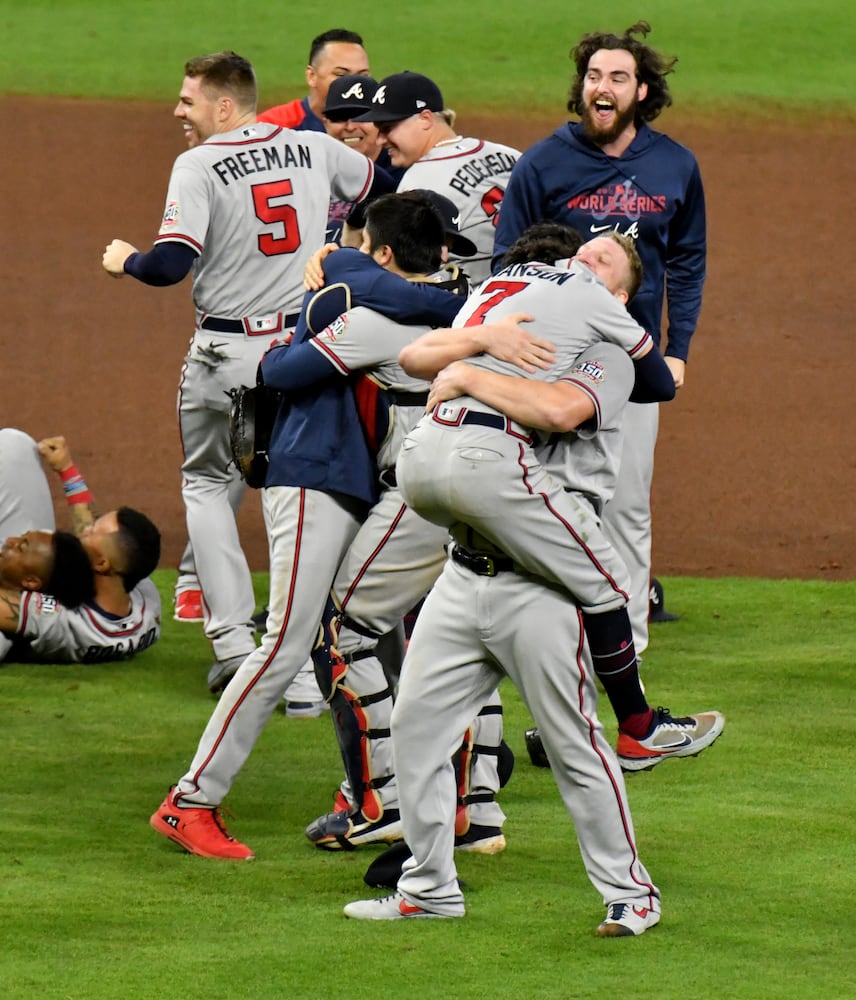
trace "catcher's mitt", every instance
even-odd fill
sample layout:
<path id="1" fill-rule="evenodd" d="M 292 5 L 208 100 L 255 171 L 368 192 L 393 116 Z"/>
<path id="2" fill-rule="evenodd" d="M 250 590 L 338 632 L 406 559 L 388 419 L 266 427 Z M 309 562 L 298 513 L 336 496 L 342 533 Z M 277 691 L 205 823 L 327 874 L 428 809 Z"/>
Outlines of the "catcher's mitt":
<path id="1" fill-rule="evenodd" d="M 251 387 L 242 386 L 231 390 L 230 394 L 232 401 L 230 415 L 230 445 L 234 463 L 248 486 L 258 489 L 264 486 L 268 465 L 268 455 L 271 433 L 279 402 L 279 393 L 262 384 Z"/>

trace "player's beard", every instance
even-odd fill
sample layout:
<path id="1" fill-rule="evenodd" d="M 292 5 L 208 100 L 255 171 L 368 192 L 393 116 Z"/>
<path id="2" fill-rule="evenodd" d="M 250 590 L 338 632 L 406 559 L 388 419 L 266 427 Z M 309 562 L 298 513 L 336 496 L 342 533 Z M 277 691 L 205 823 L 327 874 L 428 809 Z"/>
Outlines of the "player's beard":
<path id="1" fill-rule="evenodd" d="M 586 136 L 596 145 L 603 147 L 612 143 L 633 123 L 636 113 L 638 101 L 634 100 L 628 107 L 622 110 L 616 107 L 614 121 L 609 125 L 604 125 L 597 120 L 593 102 L 584 106 L 581 116 L 581 121 Z"/>

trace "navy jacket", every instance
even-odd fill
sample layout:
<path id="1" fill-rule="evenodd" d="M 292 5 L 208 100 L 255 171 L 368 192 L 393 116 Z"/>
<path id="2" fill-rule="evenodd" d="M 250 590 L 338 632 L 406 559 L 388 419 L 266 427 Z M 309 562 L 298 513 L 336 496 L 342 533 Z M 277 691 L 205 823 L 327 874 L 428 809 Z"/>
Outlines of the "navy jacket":
<path id="1" fill-rule="evenodd" d="M 412 283 L 380 267 L 370 256 L 345 247 L 329 255 L 323 264 L 328 292 L 307 293 L 291 345 L 277 346 L 265 355 L 261 364 L 264 383 L 285 393 L 272 432 L 266 486 L 287 485 L 337 493 L 374 505 L 378 498 L 377 469 L 374 456 L 366 440 L 353 389 L 359 375 L 344 378 L 313 348 L 300 347 L 347 309 L 360 304 L 399 321 L 448 327 L 464 302 L 459 296 L 423 283 Z"/>
<path id="2" fill-rule="evenodd" d="M 634 237 L 644 270 L 642 287 L 627 308 L 659 345 L 664 293 L 668 289 L 668 345 L 664 354 L 686 360 L 700 311 L 706 259 L 706 223 L 703 187 L 697 161 L 690 150 L 644 124 L 622 157 L 610 157 L 586 138 L 581 123 L 568 122 L 525 152 L 514 167 L 499 211 L 493 265 L 497 271 L 504 252 L 530 224 L 548 219 L 574 227 L 586 240 L 611 229 Z"/>

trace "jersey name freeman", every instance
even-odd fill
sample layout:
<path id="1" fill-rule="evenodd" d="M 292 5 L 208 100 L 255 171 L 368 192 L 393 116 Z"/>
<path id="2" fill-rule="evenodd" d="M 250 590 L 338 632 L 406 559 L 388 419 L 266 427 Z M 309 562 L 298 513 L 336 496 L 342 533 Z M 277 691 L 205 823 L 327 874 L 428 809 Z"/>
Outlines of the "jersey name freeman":
<path id="1" fill-rule="evenodd" d="M 499 175 L 508 175 L 516 162 L 516 158 L 500 151 L 495 153 L 490 153 L 484 157 L 471 159 L 453 175 L 449 182 L 449 186 L 466 197 L 470 197 L 471 193 L 477 189 L 481 181 Z"/>
<path id="2" fill-rule="evenodd" d="M 250 174 L 289 167 L 312 167 L 310 151 L 306 146 L 298 145 L 295 150 L 287 144 L 282 147 L 266 145 L 259 149 L 241 150 L 212 164 L 212 168 L 222 183 L 228 187 L 230 180 L 238 180 Z"/>

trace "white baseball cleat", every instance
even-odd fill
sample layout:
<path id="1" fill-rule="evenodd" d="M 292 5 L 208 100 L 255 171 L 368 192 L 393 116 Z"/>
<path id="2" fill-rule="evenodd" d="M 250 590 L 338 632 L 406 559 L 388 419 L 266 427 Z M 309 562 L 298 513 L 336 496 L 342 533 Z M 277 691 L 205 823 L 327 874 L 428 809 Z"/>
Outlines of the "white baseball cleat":
<path id="1" fill-rule="evenodd" d="M 390 920 L 428 918 L 445 918 L 463 916 L 463 914 L 443 914 L 429 911 L 408 902 L 401 893 L 397 892 L 382 898 L 357 901 L 347 904 L 343 911 L 347 917 L 366 920 Z"/>
<path id="2" fill-rule="evenodd" d="M 693 716 L 673 718 L 668 709 L 660 707 L 655 712 L 654 725 L 645 739 L 638 739 L 619 731 L 617 746 L 617 753 L 622 770 L 634 772 L 651 769 L 667 758 L 696 756 L 713 743 L 722 733 L 726 718 L 717 711 L 703 712 Z"/>
<path id="3" fill-rule="evenodd" d="M 612 903 L 607 908 L 607 915 L 605 919 L 598 927 L 595 932 L 598 937 L 616 937 L 639 936 L 659 922 L 660 918 L 660 913 L 652 909 L 631 903 Z"/>

